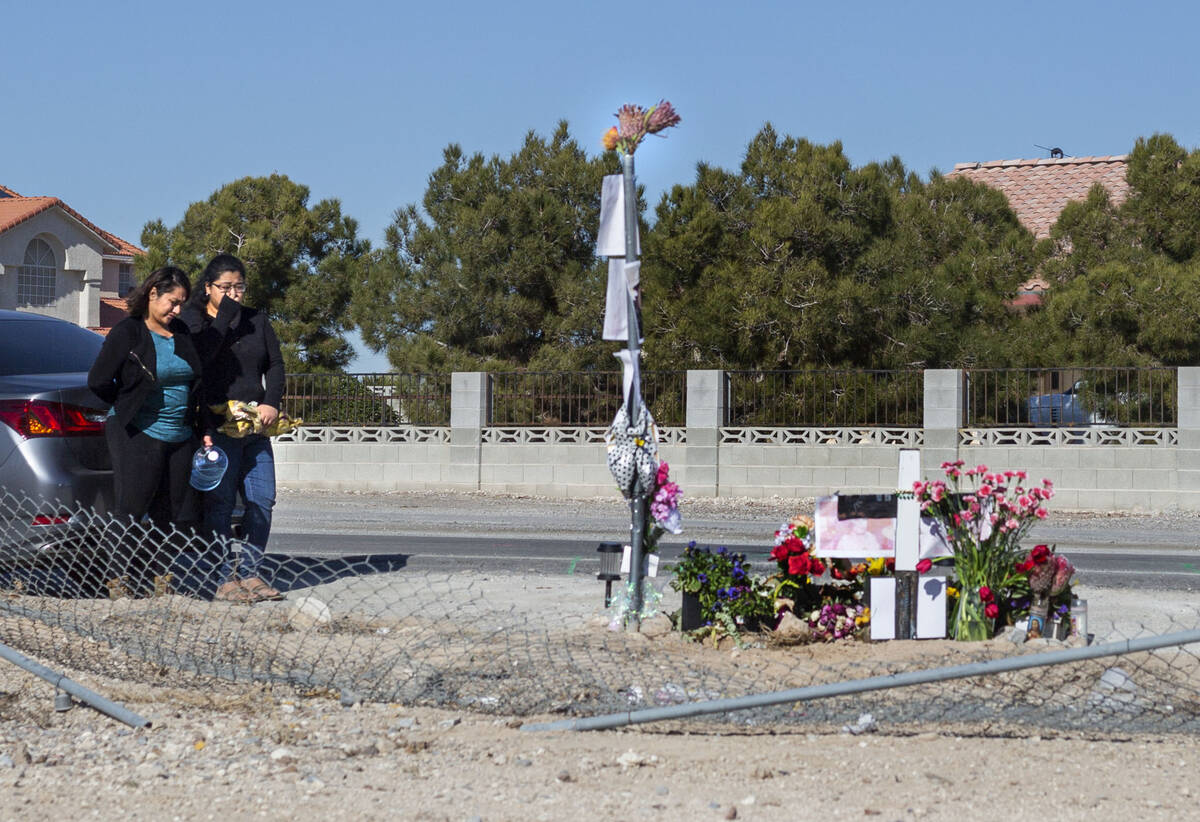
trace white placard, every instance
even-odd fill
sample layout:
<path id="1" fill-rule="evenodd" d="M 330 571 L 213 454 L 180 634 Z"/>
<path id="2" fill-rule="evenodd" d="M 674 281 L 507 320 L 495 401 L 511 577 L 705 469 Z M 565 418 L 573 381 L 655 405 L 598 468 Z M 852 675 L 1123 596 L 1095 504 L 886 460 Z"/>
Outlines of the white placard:
<path id="1" fill-rule="evenodd" d="M 644 570 L 644 576 L 657 577 L 660 561 L 660 557 L 654 553 L 643 555 Z M 631 564 L 631 546 L 626 544 L 623 548 L 623 554 L 620 572 L 627 574 L 630 572 Z"/>
<path id="2" fill-rule="evenodd" d="M 953 555 L 953 551 L 946 537 L 945 529 L 941 522 L 931 517 L 921 516 L 920 521 L 919 552 L 920 558 L 935 559 Z"/>
<path id="3" fill-rule="evenodd" d="M 896 616 L 895 605 L 896 581 L 895 577 L 871 577 L 869 581 L 870 585 L 870 638 L 874 641 L 895 639 L 895 620 Z"/>
<path id="4" fill-rule="evenodd" d="M 916 603 L 916 638 L 921 639 L 946 638 L 947 618 L 947 577 L 939 575 L 918 576 Z"/>
<path id="5" fill-rule="evenodd" d="M 628 332 L 629 291 L 640 285 L 640 261 L 626 264 L 622 258 L 609 258 L 604 320 L 602 338 L 606 340 L 628 341 Z"/>
<path id="6" fill-rule="evenodd" d="M 625 216 L 623 174 L 604 176 L 602 185 L 600 224 L 597 236 L 596 256 L 611 257 L 624 257 L 626 253 L 624 222 Z M 640 242 L 636 247 L 640 257 Z"/>

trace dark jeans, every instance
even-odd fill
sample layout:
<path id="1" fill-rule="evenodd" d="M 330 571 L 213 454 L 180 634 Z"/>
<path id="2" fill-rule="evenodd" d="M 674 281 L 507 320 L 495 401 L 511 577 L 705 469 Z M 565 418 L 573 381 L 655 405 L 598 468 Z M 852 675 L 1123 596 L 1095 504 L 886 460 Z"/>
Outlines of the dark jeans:
<path id="1" fill-rule="evenodd" d="M 218 432 L 213 438 L 215 445 L 225 451 L 229 461 L 227 471 L 218 487 L 205 495 L 205 519 L 207 527 L 220 536 L 232 537 L 232 518 L 239 488 L 244 500 L 243 535 L 236 572 L 228 552 L 222 556 L 217 581 L 221 584 L 234 578 L 246 579 L 257 576 L 270 534 L 273 508 L 276 500 L 275 473 L 272 444 L 268 437 L 253 434 L 234 439 Z"/>
<path id="2" fill-rule="evenodd" d="M 158 440 L 132 428 L 124 430 L 113 424 L 106 427 L 106 434 L 113 465 L 115 500 L 114 538 L 109 541 L 111 577 L 126 576 L 135 589 L 150 587 L 154 576 L 163 574 L 180 550 L 186 534 L 190 534 L 200 523 L 200 496 L 189 484 L 192 456 L 197 446 L 195 438 L 174 444 Z M 147 515 L 150 523 L 142 523 Z"/>

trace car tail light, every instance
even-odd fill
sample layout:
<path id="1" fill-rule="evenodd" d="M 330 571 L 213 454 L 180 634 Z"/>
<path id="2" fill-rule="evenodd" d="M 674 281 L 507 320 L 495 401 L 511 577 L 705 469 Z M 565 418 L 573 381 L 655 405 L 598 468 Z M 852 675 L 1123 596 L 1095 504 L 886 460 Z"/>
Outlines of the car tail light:
<path id="1" fill-rule="evenodd" d="M 65 524 L 70 521 L 70 516 L 66 514 L 50 515 L 42 514 L 33 517 L 31 524 L 35 526 L 43 526 Z"/>
<path id="2" fill-rule="evenodd" d="M 45 437 L 80 436 L 102 435 L 104 429 L 105 412 L 93 409 L 56 402 L 39 400 L 0 400 L 0 420 L 26 439 Z"/>

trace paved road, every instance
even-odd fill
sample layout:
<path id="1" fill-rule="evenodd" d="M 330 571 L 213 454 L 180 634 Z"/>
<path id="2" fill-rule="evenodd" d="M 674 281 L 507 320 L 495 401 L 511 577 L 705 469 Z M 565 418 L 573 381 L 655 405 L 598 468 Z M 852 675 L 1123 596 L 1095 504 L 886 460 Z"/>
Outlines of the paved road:
<path id="1" fill-rule="evenodd" d="M 594 575 L 598 569 L 595 540 L 573 536 L 557 538 L 351 534 L 276 532 L 271 541 L 271 553 L 343 558 L 363 556 L 392 557 L 410 569 L 440 571 L 467 570 Z M 1071 557 L 1084 581 L 1100 587 L 1153 591 L 1200 591 L 1200 550 L 1158 545 L 1113 546 L 1090 543 L 1058 541 L 1058 550 Z M 729 549 L 747 552 L 748 558 L 759 570 L 769 570 L 768 548 L 762 544 L 744 545 L 729 543 Z M 660 555 L 668 562 L 677 557 L 683 542 L 664 542 Z"/>

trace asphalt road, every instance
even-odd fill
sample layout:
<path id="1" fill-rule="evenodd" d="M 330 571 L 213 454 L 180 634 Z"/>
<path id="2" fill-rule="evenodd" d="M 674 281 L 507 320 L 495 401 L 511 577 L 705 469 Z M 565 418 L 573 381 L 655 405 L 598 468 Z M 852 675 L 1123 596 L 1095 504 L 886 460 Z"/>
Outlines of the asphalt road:
<path id="1" fill-rule="evenodd" d="M 467 536 L 461 535 L 440 536 L 277 532 L 271 538 L 271 553 L 310 557 L 346 558 L 357 557 L 389 558 L 396 566 L 419 570 L 450 572 L 460 570 L 596 575 L 598 568 L 596 540 L 576 537 L 551 538 Z M 1074 561 L 1082 581 L 1100 587 L 1152 591 L 1200 592 L 1200 550 L 1158 545 L 1114 546 L 1059 541 L 1056 548 Z M 745 552 L 753 567 L 763 571 L 771 570 L 767 547 L 761 543 L 750 545 L 727 544 L 728 549 Z M 665 563 L 677 557 L 684 542 L 663 542 L 660 553 Z"/>

